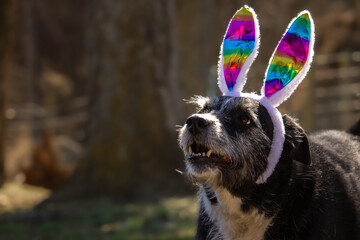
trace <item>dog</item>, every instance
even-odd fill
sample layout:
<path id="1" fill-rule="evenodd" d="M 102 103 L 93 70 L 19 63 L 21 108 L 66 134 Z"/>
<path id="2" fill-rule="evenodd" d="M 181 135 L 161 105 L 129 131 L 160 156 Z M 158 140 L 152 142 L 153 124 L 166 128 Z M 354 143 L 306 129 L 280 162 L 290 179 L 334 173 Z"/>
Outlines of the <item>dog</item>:
<path id="1" fill-rule="evenodd" d="M 199 187 L 200 208 L 197 223 L 196 239 L 224 239 L 261 240 L 280 239 L 293 240 L 315 239 L 360 239 L 360 121 L 347 131 L 325 130 L 306 133 L 293 117 L 281 115 L 276 108 L 284 99 L 288 98 L 307 72 L 312 58 L 313 26 L 308 12 L 302 12 L 290 25 L 283 39 L 287 39 L 287 33 L 293 31 L 292 25 L 300 18 L 307 20 L 308 28 L 300 30 L 302 34 L 309 33 L 306 49 L 305 61 L 298 75 L 294 77 L 295 84 L 289 84 L 284 87 L 278 81 L 275 90 L 271 84 L 271 74 L 267 74 L 261 96 L 241 92 L 247 69 L 251 63 L 247 62 L 241 66 L 231 63 L 230 70 L 237 69 L 241 72 L 233 76 L 227 75 L 226 56 L 220 58 L 219 69 L 219 86 L 224 95 L 212 98 L 196 96 L 190 102 L 197 105 L 197 111 L 189 117 L 179 132 L 179 144 L 185 155 L 186 176 Z M 256 46 L 258 28 L 251 24 L 249 28 L 230 23 L 224 42 L 223 53 L 229 45 L 225 40 L 234 40 L 232 33 L 245 30 L 245 34 L 255 32 L 255 37 L 243 39 L 256 42 L 250 46 Z M 234 15 L 232 21 L 239 21 L 244 17 L 248 23 L 249 19 L 257 24 L 256 16 L 252 9 L 245 6 Z M 246 58 L 253 61 L 254 57 L 251 52 Z M 277 56 L 281 42 L 273 56 Z M 291 52 L 299 52 L 299 48 L 294 50 Z M 236 36 L 244 37 L 244 33 Z M 233 26 L 239 27 L 234 31 Z M 272 71 L 270 66 L 267 72 Z M 236 49 L 228 52 L 234 53 Z"/>
<path id="2" fill-rule="evenodd" d="M 237 98 L 222 96 L 211 99 L 198 97 L 192 101 L 199 106 L 199 111 L 189 117 L 180 132 L 179 141 L 186 158 L 187 176 L 200 187 L 200 208 L 196 239 L 360 239 L 360 137 L 351 133 L 360 131 L 360 124 L 355 125 L 349 133 L 332 130 L 324 130 L 307 134 L 291 116 L 283 115 L 286 134 L 282 155 L 275 171 L 265 184 L 257 184 L 256 180 L 266 168 L 266 160 L 271 145 L 273 125 L 266 108 L 256 101 L 248 98 Z"/>

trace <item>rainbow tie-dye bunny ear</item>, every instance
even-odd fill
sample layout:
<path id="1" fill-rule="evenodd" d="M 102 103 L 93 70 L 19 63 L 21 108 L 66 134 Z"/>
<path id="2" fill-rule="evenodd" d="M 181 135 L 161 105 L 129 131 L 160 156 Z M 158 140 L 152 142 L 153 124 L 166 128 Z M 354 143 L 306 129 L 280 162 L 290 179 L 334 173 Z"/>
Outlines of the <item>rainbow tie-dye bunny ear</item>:
<path id="1" fill-rule="evenodd" d="M 246 74 L 249 68 L 256 56 L 259 43 L 259 24 L 255 13 L 253 9 L 245 5 L 245 6 L 238 10 L 232 18 L 228 26 L 221 48 L 218 71 L 219 80 L 218 82 L 220 90 L 226 95 L 232 92 L 240 93 L 246 81 Z"/>
<path id="2" fill-rule="evenodd" d="M 310 13 L 307 11 L 303 11 L 298 14 L 298 16 L 291 21 L 286 31 L 273 54 L 265 75 L 265 82 L 262 91 L 262 95 L 266 96 L 275 108 L 289 97 L 303 79 L 308 71 L 313 58 L 314 53 L 313 49 L 314 43 L 314 25 Z"/>

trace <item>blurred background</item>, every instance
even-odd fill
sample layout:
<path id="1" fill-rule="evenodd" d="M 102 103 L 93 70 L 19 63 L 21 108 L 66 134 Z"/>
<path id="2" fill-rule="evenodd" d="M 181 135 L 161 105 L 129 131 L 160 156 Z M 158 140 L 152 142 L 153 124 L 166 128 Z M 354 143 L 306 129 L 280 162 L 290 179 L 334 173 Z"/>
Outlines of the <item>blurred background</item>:
<path id="1" fill-rule="evenodd" d="M 308 9 L 314 18 L 316 30 L 315 58 L 309 73 L 292 97 L 280 107 L 281 112 L 295 116 L 306 130 L 330 128 L 345 129 L 360 118 L 360 0 L 288 0 L 284 1 L 195 0 L 67 0 L 56 1 L 36 0 L 1 0 L 0 7 L 0 182 L 0 239 L 193 239 L 197 209 L 196 188 L 188 183 L 180 173 L 184 168 L 182 153 L 177 145 L 176 125 L 181 125 L 195 108 L 182 102 L 194 95 L 220 96 L 216 82 L 216 68 L 220 46 L 228 22 L 237 9 L 246 4 L 254 8 L 259 18 L 261 35 L 260 52 L 249 73 L 245 91 L 260 91 L 269 58 L 291 19 L 304 9 Z"/>

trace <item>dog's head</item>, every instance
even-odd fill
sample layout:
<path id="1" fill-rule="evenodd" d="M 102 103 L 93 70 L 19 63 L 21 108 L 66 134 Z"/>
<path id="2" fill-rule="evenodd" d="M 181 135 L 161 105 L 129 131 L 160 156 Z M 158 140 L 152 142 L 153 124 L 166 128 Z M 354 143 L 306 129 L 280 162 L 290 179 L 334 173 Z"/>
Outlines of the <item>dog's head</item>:
<path id="1" fill-rule="evenodd" d="M 238 185 L 240 182 L 255 183 L 259 176 L 266 170 L 273 137 L 273 124 L 270 116 L 266 108 L 257 101 L 250 98 L 220 96 L 212 99 L 197 97 L 191 101 L 198 105 L 198 111 L 187 119 L 185 125 L 181 128 L 179 136 L 179 143 L 185 155 L 187 173 L 194 181 L 210 185 L 221 185 L 225 182 L 227 183 L 236 181 Z M 290 164 L 293 159 L 308 164 L 310 163 L 310 158 L 308 144 L 305 133 L 295 121 L 288 117 L 284 116 L 286 129 L 286 148 L 282 151 L 286 153 L 286 160 L 283 164 Z"/>
<path id="2" fill-rule="evenodd" d="M 241 92 L 246 81 L 246 74 L 257 54 L 260 39 L 258 22 L 254 10 L 247 6 L 238 10 L 229 23 L 220 52 L 220 58 L 218 66 L 218 86 L 225 96 L 210 99 L 198 97 L 193 100 L 199 106 L 199 110 L 188 118 L 180 133 L 180 145 L 184 152 L 186 157 L 187 172 L 197 181 L 213 184 L 221 184 L 227 178 L 227 183 L 231 180 L 247 182 L 265 183 L 278 167 L 278 163 L 283 159 L 291 160 L 296 159 L 308 163 L 308 154 L 307 140 L 303 130 L 290 118 L 282 117 L 276 107 L 288 98 L 304 78 L 310 66 L 313 57 L 314 31 L 313 21 L 309 12 L 304 11 L 291 21 L 288 28 L 277 46 L 269 63 L 261 95 L 251 94 Z M 296 149 L 303 149 L 302 153 Z"/>

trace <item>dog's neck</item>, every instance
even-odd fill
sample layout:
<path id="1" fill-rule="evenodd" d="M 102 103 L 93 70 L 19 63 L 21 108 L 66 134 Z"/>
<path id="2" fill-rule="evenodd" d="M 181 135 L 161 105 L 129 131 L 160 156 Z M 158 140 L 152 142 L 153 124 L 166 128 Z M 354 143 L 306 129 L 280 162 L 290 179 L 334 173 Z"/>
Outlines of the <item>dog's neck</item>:
<path id="1" fill-rule="evenodd" d="M 271 222 L 272 218 L 266 217 L 264 213 L 260 213 L 257 208 L 253 207 L 246 211 L 242 211 L 243 200 L 239 197 L 233 196 L 229 191 L 221 187 L 213 187 L 203 186 L 201 190 L 201 201 L 203 201 L 207 215 L 217 228 L 212 231 L 212 239 L 229 239 L 260 240 L 264 239 L 264 235 L 268 227 Z"/>

